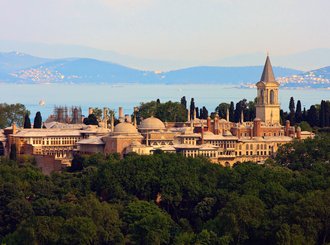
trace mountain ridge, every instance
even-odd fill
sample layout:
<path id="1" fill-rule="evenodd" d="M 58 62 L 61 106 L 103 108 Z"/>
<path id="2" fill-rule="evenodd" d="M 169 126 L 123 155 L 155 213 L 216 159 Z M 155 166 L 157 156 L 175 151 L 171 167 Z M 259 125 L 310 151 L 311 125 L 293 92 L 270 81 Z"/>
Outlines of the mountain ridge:
<path id="1" fill-rule="evenodd" d="M 206 65 L 202 66 L 195 66 L 163 72 L 158 72 L 145 70 L 141 70 L 125 66 L 117 63 L 90 58 L 74 58 L 52 59 L 30 56 L 32 55 L 16 52 L 0 53 L 0 82 L 11 83 L 28 83 L 32 84 L 53 83 L 96 83 L 110 84 L 125 83 L 154 83 L 177 84 L 181 83 L 190 84 L 194 84 L 198 83 L 203 84 L 211 83 L 216 84 L 253 84 L 259 80 L 262 72 L 263 66 L 210 66 Z M 273 66 L 276 77 L 283 80 L 285 85 L 290 85 L 285 79 L 289 77 L 292 81 L 297 78 L 301 79 L 308 78 L 312 84 L 322 78 L 324 84 L 329 87 L 328 81 L 330 78 L 330 68 L 329 66 L 307 72 L 290 68 Z"/>

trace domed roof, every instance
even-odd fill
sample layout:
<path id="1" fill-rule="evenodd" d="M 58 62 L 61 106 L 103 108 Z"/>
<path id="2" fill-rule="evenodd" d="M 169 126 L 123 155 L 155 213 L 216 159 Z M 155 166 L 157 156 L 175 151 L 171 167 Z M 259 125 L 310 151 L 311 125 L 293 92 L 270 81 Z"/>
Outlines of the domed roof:
<path id="1" fill-rule="evenodd" d="M 253 120 L 256 121 L 261 121 L 261 119 L 257 117 Z"/>
<path id="2" fill-rule="evenodd" d="M 131 124 L 126 122 L 122 122 L 122 123 L 117 124 L 114 129 L 114 133 L 119 134 L 137 134 L 138 132 L 136 128 Z"/>
<path id="3" fill-rule="evenodd" d="M 213 135 L 215 134 L 209 131 L 204 131 L 204 133 L 203 131 L 204 135 Z"/>
<path id="4" fill-rule="evenodd" d="M 150 117 L 150 118 L 145 119 L 140 123 L 139 128 L 139 129 L 146 130 L 164 130 L 165 128 L 165 126 L 163 122 L 159 119 L 154 117 Z"/>
<path id="5" fill-rule="evenodd" d="M 226 130 L 223 134 L 223 136 L 232 136 L 232 133 L 230 131 Z"/>

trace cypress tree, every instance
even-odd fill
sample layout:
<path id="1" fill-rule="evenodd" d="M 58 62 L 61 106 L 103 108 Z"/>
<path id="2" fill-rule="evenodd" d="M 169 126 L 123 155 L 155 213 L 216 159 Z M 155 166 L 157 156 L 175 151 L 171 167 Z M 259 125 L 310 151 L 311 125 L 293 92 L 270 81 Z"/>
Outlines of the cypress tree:
<path id="1" fill-rule="evenodd" d="M 301 107 L 301 103 L 299 99 L 297 102 L 295 116 L 295 121 L 296 123 L 300 123 L 303 119 L 302 109 Z"/>
<path id="2" fill-rule="evenodd" d="M 232 122 L 234 122 L 235 117 L 234 113 L 235 114 L 234 102 L 232 101 L 231 101 L 229 109 L 229 120 Z"/>
<path id="3" fill-rule="evenodd" d="M 203 109 L 204 108 L 200 108 L 199 111 L 199 116 L 202 120 L 204 118 Z"/>
<path id="4" fill-rule="evenodd" d="M 42 126 L 42 119 L 40 111 L 39 110 L 36 114 L 35 118 L 34 119 L 34 128 L 41 128 Z"/>
<path id="5" fill-rule="evenodd" d="M 241 101 L 237 103 L 236 104 L 236 105 L 234 113 L 234 122 L 236 122 L 236 123 L 240 121 L 241 113 L 242 110 Z"/>
<path id="6" fill-rule="evenodd" d="M 196 118 L 200 118 L 199 112 L 199 108 L 197 107 L 195 108 L 196 112 Z"/>
<path id="7" fill-rule="evenodd" d="M 292 97 L 290 98 L 289 107 L 289 111 L 290 109 L 288 120 L 290 120 L 290 124 L 293 125 L 295 124 L 295 105 L 294 98 Z"/>
<path id="8" fill-rule="evenodd" d="M 203 115 L 202 119 L 203 117 L 203 119 L 207 119 L 209 115 L 208 111 L 204 105 L 202 109 Z"/>
<path id="9" fill-rule="evenodd" d="M 186 97 L 184 96 L 182 97 L 180 102 L 183 107 L 186 108 L 187 108 L 187 104 Z"/>
<path id="10" fill-rule="evenodd" d="M 321 127 L 325 127 L 326 125 L 326 113 L 325 102 L 323 99 L 321 102 L 319 116 L 319 126 Z"/>
<path id="11" fill-rule="evenodd" d="M 308 111 L 307 114 L 307 121 L 310 125 L 311 126 L 313 127 L 318 126 L 318 117 L 319 119 L 318 114 L 318 112 L 315 106 L 313 104 Z"/>
<path id="12" fill-rule="evenodd" d="M 302 121 L 307 121 L 307 115 L 306 108 L 304 107 L 302 115 Z"/>
<path id="13" fill-rule="evenodd" d="M 330 127 L 330 101 L 326 101 L 325 104 L 325 125 L 326 127 Z"/>
<path id="14" fill-rule="evenodd" d="M 194 98 L 191 98 L 190 107 L 190 117 L 193 121 L 194 117 L 195 105 Z"/>
<path id="15" fill-rule="evenodd" d="M 26 113 L 24 119 L 24 126 L 22 127 L 27 128 L 31 128 L 31 124 L 30 120 L 29 115 L 30 114 Z"/>

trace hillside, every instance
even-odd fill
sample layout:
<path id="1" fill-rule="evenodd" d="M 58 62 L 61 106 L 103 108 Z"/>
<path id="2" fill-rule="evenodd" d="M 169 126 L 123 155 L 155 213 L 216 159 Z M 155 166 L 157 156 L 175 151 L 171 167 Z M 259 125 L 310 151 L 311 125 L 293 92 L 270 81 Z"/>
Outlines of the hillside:
<path id="1" fill-rule="evenodd" d="M 49 59 L 37 57 L 17 52 L 12 52 L 8 53 L 0 53 L 0 82 L 9 83 L 24 83 L 31 84 L 54 83 L 74 83 L 79 84 L 84 83 L 107 84 L 130 83 L 152 83 L 175 84 L 236 84 L 250 87 L 258 81 L 262 72 L 263 66 L 247 66 L 235 67 L 213 66 L 198 66 L 164 72 L 145 71 L 132 68 L 115 63 L 88 58 L 79 58 Z M 275 74 L 282 86 L 293 87 L 319 87 L 326 88 L 330 87 L 330 68 L 326 67 L 308 72 L 282 67 L 273 67 Z"/>

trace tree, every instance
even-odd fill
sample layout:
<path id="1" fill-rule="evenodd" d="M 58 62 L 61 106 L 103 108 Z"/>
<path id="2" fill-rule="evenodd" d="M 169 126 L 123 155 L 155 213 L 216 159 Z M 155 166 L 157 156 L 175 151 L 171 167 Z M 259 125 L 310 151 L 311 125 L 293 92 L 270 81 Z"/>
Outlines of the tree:
<path id="1" fill-rule="evenodd" d="M 308 122 L 304 121 L 302 121 L 299 125 L 302 131 L 310 131 L 311 133 L 312 129 Z"/>
<path id="2" fill-rule="evenodd" d="M 292 97 L 290 98 L 289 107 L 289 115 L 288 120 L 289 120 L 291 125 L 294 125 L 295 123 L 295 105 L 294 98 Z"/>
<path id="3" fill-rule="evenodd" d="M 307 121 L 307 112 L 305 107 L 304 107 L 302 115 L 302 121 Z"/>
<path id="4" fill-rule="evenodd" d="M 244 120 L 246 120 L 246 116 L 248 113 L 248 109 L 247 111 L 248 106 L 247 101 L 248 100 L 244 99 L 242 100 L 237 103 L 236 102 L 236 106 L 234 114 L 234 122 L 240 122 L 241 116 L 242 111 L 244 115 Z"/>
<path id="5" fill-rule="evenodd" d="M 297 102 L 295 116 L 295 122 L 299 124 L 303 119 L 302 109 L 301 107 L 301 103 L 299 99 Z"/>
<path id="6" fill-rule="evenodd" d="M 31 124 L 30 120 L 29 115 L 30 114 L 26 113 L 24 119 L 24 128 L 31 128 Z"/>
<path id="7" fill-rule="evenodd" d="M 96 240 L 97 242 L 97 229 L 91 218 L 83 217 L 79 217 L 75 216 L 77 217 L 70 218 L 65 221 L 62 227 L 62 230 L 60 239 L 59 244 L 93 244 Z"/>
<path id="8" fill-rule="evenodd" d="M 164 103 L 158 103 L 155 101 L 145 103 L 141 103 L 137 113 L 137 117 L 138 121 L 141 121 L 141 118 L 145 119 L 152 116 L 159 118 L 160 120 L 164 122 L 169 121 L 179 122 L 183 122 L 187 120 L 186 115 L 187 113 L 185 108 L 180 103 L 176 102 L 169 101 Z"/>
<path id="9" fill-rule="evenodd" d="M 194 116 L 195 109 L 195 105 L 194 98 L 191 98 L 190 107 L 190 117 L 192 120 L 195 119 Z"/>
<path id="10" fill-rule="evenodd" d="M 195 107 L 196 114 L 196 118 L 200 118 L 199 112 L 199 108 L 197 107 Z"/>
<path id="11" fill-rule="evenodd" d="M 24 118 L 26 114 L 29 114 L 29 112 L 25 107 L 23 104 L 18 104 L 20 103 L 14 104 L 9 104 L 3 103 L 5 104 L 0 104 L 0 128 L 10 127 L 13 123 L 16 123 L 21 128 L 24 124 Z"/>
<path id="12" fill-rule="evenodd" d="M 94 114 L 90 114 L 87 118 L 84 118 L 83 123 L 87 125 L 98 125 L 98 122 L 97 118 Z"/>
<path id="13" fill-rule="evenodd" d="M 249 101 L 247 105 L 247 111 L 246 120 L 249 121 L 253 121 L 256 117 L 256 106 L 255 108 L 257 98 L 256 97 L 254 101 Z"/>
<path id="14" fill-rule="evenodd" d="M 229 110 L 230 106 L 230 104 L 226 103 L 220 103 L 215 109 L 215 110 L 218 114 L 220 117 L 221 118 L 226 118 L 227 116 L 227 110 Z"/>
<path id="15" fill-rule="evenodd" d="M 39 110 L 36 114 L 35 119 L 34 117 L 34 122 L 33 127 L 36 128 L 41 128 L 42 126 L 42 119 L 40 111 Z"/>
<path id="16" fill-rule="evenodd" d="M 310 125 L 312 127 L 318 126 L 319 122 L 318 118 L 319 118 L 317 109 L 316 108 L 313 104 L 308 111 L 307 114 L 307 121 Z"/>
<path id="17" fill-rule="evenodd" d="M 202 111 L 202 119 L 207 119 L 209 115 L 208 111 L 205 106 L 203 106 Z"/>
<path id="18" fill-rule="evenodd" d="M 93 109 L 93 113 L 91 114 L 96 115 L 94 116 L 98 119 L 101 119 L 103 114 L 103 110 L 97 107 L 96 107 L 94 108 Z"/>
<path id="19" fill-rule="evenodd" d="M 124 220 L 128 225 L 129 234 L 133 241 L 134 241 L 138 244 L 165 244 L 169 243 L 171 234 L 170 233 L 174 226 L 174 223 L 168 214 L 159 209 L 155 204 L 149 203 L 145 201 L 137 201 L 130 203 L 124 211 Z"/>
<path id="20" fill-rule="evenodd" d="M 229 120 L 232 122 L 234 122 L 235 118 L 234 113 L 235 112 L 234 103 L 235 102 L 231 101 L 229 109 Z"/>
<path id="21" fill-rule="evenodd" d="M 181 104 L 186 110 L 187 106 L 187 101 L 185 96 L 183 96 L 180 101 Z"/>

